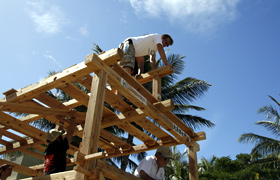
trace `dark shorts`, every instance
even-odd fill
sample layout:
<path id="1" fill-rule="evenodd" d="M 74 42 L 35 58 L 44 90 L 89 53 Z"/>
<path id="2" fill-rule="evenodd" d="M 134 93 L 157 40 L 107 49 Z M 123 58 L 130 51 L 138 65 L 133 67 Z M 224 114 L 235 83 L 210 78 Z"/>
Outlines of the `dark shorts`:
<path id="1" fill-rule="evenodd" d="M 123 42 L 119 45 L 120 50 L 121 49 L 122 49 L 124 53 L 124 58 L 118 63 L 123 67 L 131 67 L 132 69 L 133 70 L 135 66 L 135 50 L 131 40 L 129 41 L 127 40 Z"/>

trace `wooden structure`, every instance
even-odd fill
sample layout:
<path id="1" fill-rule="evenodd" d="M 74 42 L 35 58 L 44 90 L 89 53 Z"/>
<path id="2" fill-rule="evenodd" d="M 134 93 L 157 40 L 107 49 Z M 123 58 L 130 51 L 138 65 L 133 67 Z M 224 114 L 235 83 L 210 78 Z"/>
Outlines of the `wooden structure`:
<path id="1" fill-rule="evenodd" d="M 28 123 L 39 119 L 44 118 L 56 124 L 60 124 L 57 116 L 65 117 L 69 109 L 82 105 L 87 106 L 87 113 L 77 112 L 77 128 L 74 134 L 83 138 L 79 148 L 71 146 L 67 153 L 73 156 L 69 164 L 75 165 L 73 170 L 55 174 L 48 176 L 42 176 L 43 164 L 30 167 L 26 167 L 0 159 L 0 164 L 7 163 L 14 165 L 13 170 L 30 176 L 28 179 L 41 180 L 48 179 L 96 179 L 101 180 L 105 177 L 115 180 L 134 179 L 139 179 L 134 176 L 108 164 L 103 159 L 132 154 L 155 149 L 161 146 L 170 146 L 184 144 L 189 147 L 190 179 L 193 180 L 198 179 L 197 158 L 196 154 L 199 149 L 198 141 L 206 139 L 204 131 L 196 133 L 185 124 L 170 111 L 174 108 L 174 103 L 170 100 L 161 101 L 161 77 L 171 74 L 173 70 L 171 66 L 165 66 L 141 75 L 137 80 L 120 67 L 117 62 L 123 57 L 123 52 L 119 49 L 113 49 L 99 55 L 93 54 L 86 56 L 85 61 L 72 66 L 37 83 L 18 90 L 12 89 L 3 93 L 6 96 L 0 100 L 0 137 L 5 136 L 15 141 L 14 143 L 8 142 L 1 138 L 0 142 L 3 146 L 0 149 L 0 154 L 5 154 L 14 151 L 20 151 L 28 154 L 40 159 L 44 159 L 43 155 L 30 150 L 30 146 L 44 153 L 44 146 L 41 145 L 46 143 L 46 133 L 28 124 Z M 116 126 L 131 134 L 144 143 L 133 146 L 120 139 L 106 130 L 106 128 L 111 126 Z M 46 92 L 58 88 L 73 98 L 72 100 L 62 103 L 51 97 Z M 138 108 L 133 108 L 111 90 L 108 85 L 119 92 Z M 145 83 L 153 80 L 153 93 L 148 92 L 141 84 Z M 132 122 L 136 124 L 154 135 L 160 140 L 155 140 L 133 125 Z M 17 118 L 12 116 L 8 112 L 28 113 L 27 117 Z M 90 91 L 89 95 L 73 84 L 75 81 Z M 104 101 L 116 109 L 118 113 L 112 111 L 104 105 Z M 29 138 L 23 138 L 12 132 L 8 129 L 11 129 L 27 136 Z M 66 120 L 65 126 L 69 125 L 69 121 Z M 102 149 L 102 152 L 98 152 L 98 147 Z"/>

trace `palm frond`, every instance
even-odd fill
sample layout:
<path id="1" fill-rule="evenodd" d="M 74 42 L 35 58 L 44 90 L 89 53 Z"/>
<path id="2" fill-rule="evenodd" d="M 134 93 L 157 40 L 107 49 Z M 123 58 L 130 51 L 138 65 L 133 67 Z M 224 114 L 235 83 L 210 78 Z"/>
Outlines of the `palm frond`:
<path id="1" fill-rule="evenodd" d="M 162 94 L 164 94 L 163 99 L 171 99 L 177 104 L 188 104 L 193 101 L 204 95 L 204 91 L 205 93 L 209 88 L 210 84 L 205 81 L 204 81 L 189 77 L 186 78 L 180 81 L 173 85 L 166 87 L 162 87 Z"/>
<path id="2" fill-rule="evenodd" d="M 265 157 L 265 156 L 274 154 L 274 156 L 278 156 L 280 151 L 279 146 L 280 148 L 280 142 L 276 140 L 272 140 L 270 141 L 265 141 L 256 145 L 252 150 L 251 153 L 257 153 L 261 155 L 263 156 L 261 157 Z"/>
<path id="3" fill-rule="evenodd" d="M 268 95 L 276 104 L 280 107 L 280 103 L 274 98 L 272 96 Z"/>
<path id="4" fill-rule="evenodd" d="M 98 44 L 94 43 L 93 42 L 94 48 L 90 49 L 93 51 L 97 54 L 102 53 L 100 52 L 104 52 L 103 51 Z"/>
<path id="5" fill-rule="evenodd" d="M 205 119 L 201 117 L 195 116 L 184 114 L 175 114 L 178 118 L 182 120 L 186 125 L 193 129 L 198 129 L 205 126 L 209 128 L 212 128 L 216 125 L 210 121 Z"/>
<path id="6" fill-rule="evenodd" d="M 267 106 L 265 106 L 259 109 L 258 112 L 259 113 L 265 114 L 266 115 L 266 119 L 270 120 L 274 120 L 277 123 L 279 123 L 280 117 L 278 111 L 271 105 Z"/>
<path id="7" fill-rule="evenodd" d="M 270 132 L 278 137 L 280 136 L 280 130 L 279 132 L 280 128 L 280 124 L 274 123 L 276 122 L 266 121 L 259 121 L 254 124 L 260 125 L 260 126 L 265 128 Z"/>
<path id="8" fill-rule="evenodd" d="M 272 140 L 274 139 L 270 138 L 256 134 L 252 133 L 246 133 L 244 134 L 243 134 L 239 137 L 238 142 L 245 143 L 255 144 L 259 144 L 263 142 L 270 141 L 274 141 Z"/>
<path id="9" fill-rule="evenodd" d="M 205 108 L 197 106 L 192 105 L 178 104 L 173 105 L 175 106 L 174 110 L 171 112 L 178 113 L 182 113 L 187 111 L 188 112 L 191 110 L 203 111 L 206 110 Z"/>

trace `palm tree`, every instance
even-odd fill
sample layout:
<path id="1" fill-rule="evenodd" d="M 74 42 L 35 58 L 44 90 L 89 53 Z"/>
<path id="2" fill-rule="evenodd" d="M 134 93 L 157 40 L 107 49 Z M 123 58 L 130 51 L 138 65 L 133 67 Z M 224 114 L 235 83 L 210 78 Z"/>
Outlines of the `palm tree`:
<path id="1" fill-rule="evenodd" d="M 255 145 L 251 151 L 251 157 L 255 157 L 255 161 L 259 159 L 262 163 L 266 158 L 266 160 L 271 159 L 270 163 L 273 162 L 277 162 L 278 160 L 280 149 L 280 141 L 278 140 L 280 135 L 280 123 L 279 125 L 280 118 L 279 113 L 278 113 L 276 108 L 271 105 L 267 106 L 264 106 L 258 110 L 258 113 L 261 113 L 265 115 L 267 120 L 259 121 L 255 123 L 255 124 L 264 128 L 275 136 L 275 138 L 269 137 L 264 136 L 252 133 L 250 133 L 242 134 L 238 140 L 239 142 L 246 143 L 251 143 L 255 144 Z M 280 107 L 280 103 L 275 99 L 273 97 L 269 96 L 272 101 L 278 106 L 278 109 Z M 276 165 L 278 164 L 273 163 Z"/>
<path id="2" fill-rule="evenodd" d="M 188 156 L 188 152 L 186 151 L 182 153 L 181 153 L 177 150 L 176 146 L 173 146 L 172 149 L 172 158 L 168 164 L 165 168 L 165 179 L 168 180 L 188 180 L 189 178 L 189 165 L 187 161 Z"/>
<path id="3" fill-rule="evenodd" d="M 201 158 L 199 163 L 198 165 L 199 169 L 198 171 L 202 174 L 206 172 L 212 172 L 215 168 L 215 163 L 217 159 L 218 158 L 214 155 L 208 160 L 204 157 Z"/>

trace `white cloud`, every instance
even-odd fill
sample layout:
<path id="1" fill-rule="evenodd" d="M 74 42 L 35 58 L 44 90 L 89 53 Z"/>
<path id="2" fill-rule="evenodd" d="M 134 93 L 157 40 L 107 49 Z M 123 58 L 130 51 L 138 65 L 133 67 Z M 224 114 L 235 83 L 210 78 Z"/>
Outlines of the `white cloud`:
<path id="1" fill-rule="evenodd" d="M 79 30 L 80 34 L 84 36 L 84 37 L 88 37 L 89 35 L 88 28 L 87 30 L 87 25 L 84 26 L 79 28 Z"/>
<path id="2" fill-rule="evenodd" d="M 61 63 L 60 65 L 59 61 L 55 60 L 57 59 L 55 58 L 51 55 L 50 54 L 49 52 L 46 52 L 43 56 L 48 59 L 50 59 L 52 63 L 53 63 L 60 68 L 62 68 Z"/>
<path id="3" fill-rule="evenodd" d="M 122 11 L 121 14 L 120 22 L 124 24 L 127 24 L 128 22 L 127 17 L 127 13 L 124 11 Z"/>
<path id="4" fill-rule="evenodd" d="M 36 31 L 41 33 L 50 34 L 55 34 L 61 32 L 62 32 L 62 27 L 63 25 L 68 23 L 69 22 L 65 19 L 63 14 L 58 6 L 52 5 L 51 6 L 45 3 L 45 1 L 33 2 L 28 1 L 26 5 L 26 11 L 28 12 L 30 17 L 34 23 L 36 27 Z"/>
<path id="5" fill-rule="evenodd" d="M 204 32 L 213 31 L 221 25 L 235 20 L 238 15 L 237 10 L 237 5 L 242 0 L 129 0 L 132 7 L 135 9 L 136 13 L 141 14 L 141 16 L 146 16 L 156 18 L 161 18 L 159 17 L 167 18 L 173 24 L 179 24 L 184 27 L 190 31 L 197 32 L 195 31 Z"/>

